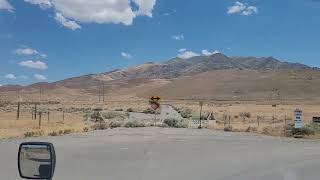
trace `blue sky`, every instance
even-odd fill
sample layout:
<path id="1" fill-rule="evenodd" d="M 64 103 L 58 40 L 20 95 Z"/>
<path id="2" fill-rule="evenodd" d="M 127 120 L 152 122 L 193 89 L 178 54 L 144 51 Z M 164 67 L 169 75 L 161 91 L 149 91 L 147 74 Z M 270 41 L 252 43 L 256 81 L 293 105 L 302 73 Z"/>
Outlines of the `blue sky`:
<path id="1" fill-rule="evenodd" d="M 204 54 L 209 55 L 216 52 L 221 52 L 230 56 L 272 56 L 285 61 L 300 62 L 312 66 L 320 67 L 319 55 L 320 51 L 320 25 L 319 21 L 320 13 L 320 1 L 314 0 L 188 0 L 92 0 L 88 1 L 72 0 L 0 0 L 0 85 L 9 84 L 28 84 L 43 81 L 51 82 L 66 78 L 85 74 L 109 71 L 116 68 L 122 68 L 151 61 L 162 62 L 177 56 L 184 58 Z"/>

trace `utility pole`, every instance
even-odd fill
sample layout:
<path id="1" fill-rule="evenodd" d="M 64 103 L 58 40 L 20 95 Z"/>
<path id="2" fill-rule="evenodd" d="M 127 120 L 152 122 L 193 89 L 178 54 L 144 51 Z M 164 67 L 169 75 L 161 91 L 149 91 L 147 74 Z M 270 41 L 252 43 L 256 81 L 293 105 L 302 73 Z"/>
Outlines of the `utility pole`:
<path id="1" fill-rule="evenodd" d="M 18 101 L 17 115 L 17 120 L 19 120 L 20 116 L 20 101 Z"/>
<path id="2" fill-rule="evenodd" d="M 105 89 L 104 82 L 102 82 L 102 89 L 103 99 L 103 103 L 105 100 Z"/>
<path id="3" fill-rule="evenodd" d="M 20 91 L 19 89 L 17 93 L 18 95 L 18 104 L 17 111 L 17 115 L 16 119 L 19 120 L 20 116 Z"/>
<path id="4" fill-rule="evenodd" d="M 201 122 L 202 118 L 201 120 L 202 113 L 202 109 L 203 103 L 202 101 L 199 102 L 200 108 L 200 113 L 199 126 L 198 128 L 201 129 L 202 127 L 202 120 Z"/>

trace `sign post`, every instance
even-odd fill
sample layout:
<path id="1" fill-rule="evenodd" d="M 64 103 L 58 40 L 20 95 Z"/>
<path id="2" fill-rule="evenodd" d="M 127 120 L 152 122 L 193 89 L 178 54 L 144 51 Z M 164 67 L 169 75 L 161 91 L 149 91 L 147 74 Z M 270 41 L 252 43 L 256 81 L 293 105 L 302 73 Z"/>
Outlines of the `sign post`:
<path id="1" fill-rule="evenodd" d="M 154 111 L 155 114 L 154 125 L 156 128 L 156 110 L 160 108 L 160 103 L 158 102 L 162 99 L 161 98 L 157 96 L 153 96 L 149 98 L 149 102 L 151 107 Z"/>
<path id="2" fill-rule="evenodd" d="M 203 102 L 201 101 L 199 102 L 200 110 L 200 114 L 199 123 L 199 127 L 197 128 L 202 129 L 202 119 L 201 115 L 202 117 L 202 112 Z"/>

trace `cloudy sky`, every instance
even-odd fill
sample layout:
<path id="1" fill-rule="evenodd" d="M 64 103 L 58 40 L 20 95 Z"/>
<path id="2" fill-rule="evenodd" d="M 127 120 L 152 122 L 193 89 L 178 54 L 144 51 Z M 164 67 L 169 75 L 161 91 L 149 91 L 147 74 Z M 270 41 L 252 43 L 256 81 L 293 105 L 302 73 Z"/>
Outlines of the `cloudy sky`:
<path id="1" fill-rule="evenodd" d="M 219 52 L 232 56 L 272 56 L 286 61 L 299 62 L 312 66 L 320 66 L 319 56 L 320 50 L 320 26 L 319 22 L 320 12 L 320 1 L 316 0 L 193 0 L 90 0 L 0 0 L 0 85 L 7 84 L 28 84 L 41 81 L 53 81 L 84 74 L 109 71 L 116 68 L 122 68 L 150 61 L 162 62 L 174 57 L 179 57 L 185 59 L 200 55 L 209 55 Z"/>

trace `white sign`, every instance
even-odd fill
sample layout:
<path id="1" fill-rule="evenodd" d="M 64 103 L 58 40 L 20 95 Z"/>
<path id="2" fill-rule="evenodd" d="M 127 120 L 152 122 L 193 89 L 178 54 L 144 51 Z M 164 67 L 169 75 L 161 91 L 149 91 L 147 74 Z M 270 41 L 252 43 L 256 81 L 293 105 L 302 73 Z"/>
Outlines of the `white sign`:
<path id="1" fill-rule="evenodd" d="M 295 128 L 302 128 L 303 125 L 302 120 L 302 110 L 298 109 L 297 108 L 294 112 L 295 118 L 294 120 L 295 124 Z"/>

